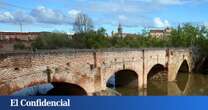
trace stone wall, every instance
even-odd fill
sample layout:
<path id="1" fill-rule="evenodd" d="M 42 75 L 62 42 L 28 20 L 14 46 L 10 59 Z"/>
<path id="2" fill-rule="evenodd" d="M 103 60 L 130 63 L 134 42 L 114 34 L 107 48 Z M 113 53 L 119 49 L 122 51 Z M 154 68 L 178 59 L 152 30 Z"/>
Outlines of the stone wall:
<path id="1" fill-rule="evenodd" d="M 0 53 L 0 89 L 5 89 L 0 92 L 1 95 L 8 95 L 13 92 L 26 87 L 32 86 L 36 84 L 55 82 L 65 82 L 69 83 L 76 84 L 83 88 L 90 94 L 94 92 L 99 91 L 106 89 L 106 84 L 109 78 L 117 72 L 123 70 L 129 70 L 133 71 L 137 74 L 138 78 L 138 85 L 139 89 L 146 88 L 147 82 L 147 77 L 150 71 L 154 66 L 158 64 L 163 65 L 167 69 L 168 73 L 168 77 L 169 81 L 174 81 L 177 75 L 178 70 L 183 61 L 186 60 L 189 66 L 189 71 L 193 70 L 192 69 L 192 52 L 188 49 L 131 49 L 133 50 L 96 51 L 92 50 L 88 51 L 75 51 L 35 52 L 2 53 Z M 47 74 L 46 70 L 50 70 L 50 76 Z"/>

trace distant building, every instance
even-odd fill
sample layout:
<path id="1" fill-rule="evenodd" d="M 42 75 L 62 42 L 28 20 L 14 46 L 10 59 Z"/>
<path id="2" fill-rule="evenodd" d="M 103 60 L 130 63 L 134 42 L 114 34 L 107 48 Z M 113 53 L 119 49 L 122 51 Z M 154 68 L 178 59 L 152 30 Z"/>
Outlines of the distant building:
<path id="1" fill-rule="evenodd" d="M 121 24 L 119 24 L 117 30 L 117 32 L 113 32 L 112 30 L 112 34 L 111 32 L 112 36 L 117 36 L 123 38 L 123 37 L 127 37 L 129 35 L 136 35 L 134 34 L 129 33 L 125 33 L 124 34 L 123 29 Z"/>
<path id="2" fill-rule="evenodd" d="M 68 32 L 66 33 L 69 39 L 73 39 L 72 38 L 75 33 L 73 32 Z"/>
<path id="3" fill-rule="evenodd" d="M 0 50 L 5 50 L 9 51 L 14 50 L 14 45 L 18 42 L 19 42 L 23 43 L 26 47 L 30 47 L 31 46 L 31 42 L 37 38 L 40 34 L 39 32 L 0 32 Z"/>
<path id="4" fill-rule="evenodd" d="M 119 37 L 123 37 L 123 29 L 121 24 L 119 24 L 118 27 L 117 31 L 119 32 L 117 33 Z"/>
<path id="5" fill-rule="evenodd" d="M 170 35 L 172 30 L 170 28 L 167 28 L 163 29 L 154 29 L 150 30 L 149 36 L 150 35 L 151 37 L 158 38 L 163 38 L 169 35 Z"/>
<path id="6" fill-rule="evenodd" d="M 31 41 L 36 39 L 40 34 L 39 32 L 0 32 L 0 41 Z"/>
<path id="7" fill-rule="evenodd" d="M 67 32 L 66 34 L 70 36 L 72 36 L 76 33 L 72 32 Z"/>

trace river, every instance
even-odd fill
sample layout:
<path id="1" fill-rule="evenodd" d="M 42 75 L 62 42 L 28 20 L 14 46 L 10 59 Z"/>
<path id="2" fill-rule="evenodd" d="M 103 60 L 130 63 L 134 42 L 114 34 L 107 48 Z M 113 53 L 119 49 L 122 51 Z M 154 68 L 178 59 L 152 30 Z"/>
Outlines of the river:
<path id="1" fill-rule="evenodd" d="M 123 87 L 113 88 L 124 96 L 138 96 L 136 95 L 145 96 L 204 96 L 208 95 L 208 75 L 197 73 L 188 73 L 186 74 L 180 74 L 178 80 L 173 82 L 161 81 L 148 81 L 147 89 L 140 90 L 136 88 L 132 87 Z"/>
<path id="2" fill-rule="evenodd" d="M 138 87 L 127 87 L 129 86 L 121 87 L 112 87 L 112 89 L 113 89 L 120 93 L 121 95 L 126 96 L 195 96 L 208 95 L 208 75 L 197 73 L 187 73 L 185 74 L 179 74 L 177 80 L 173 82 L 161 81 L 148 81 L 147 88 L 148 89 L 139 90 Z M 24 89 L 20 91 L 18 91 L 12 94 L 12 95 L 23 96 L 44 95 L 48 95 L 47 92 L 54 88 L 52 84 L 45 84 L 43 85 L 39 85 Z M 60 96 L 60 93 L 56 93 L 59 94 Z M 55 95 L 57 94 L 52 94 Z"/>

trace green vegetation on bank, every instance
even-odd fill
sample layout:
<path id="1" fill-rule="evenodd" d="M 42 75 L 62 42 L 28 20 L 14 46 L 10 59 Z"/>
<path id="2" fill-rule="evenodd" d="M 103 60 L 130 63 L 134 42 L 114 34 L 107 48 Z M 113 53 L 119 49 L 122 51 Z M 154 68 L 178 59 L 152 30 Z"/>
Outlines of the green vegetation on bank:
<path id="1" fill-rule="evenodd" d="M 91 49 L 112 48 L 138 48 L 159 47 L 196 47 L 204 50 L 204 52 L 207 52 L 208 48 L 208 29 L 204 26 L 196 26 L 189 24 L 185 24 L 172 29 L 171 35 L 167 36 L 162 39 L 154 38 L 150 36 L 146 36 L 145 34 L 130 34 L 123 38 L 116 35 L 112 36 L 108 36 L 105 29 L 101 28 L 96 31 L 92 30 L 85 32 L 77 33 L 72 36 L 70 36 L 65 33 L 42 33 L 32 44 L 32 48 L 35 49 L 53 49 L 66 48 Z"/>
<path id="2" fill-rule="evenodd" d="M 43 32 L 36 40 L 32 42 L 32 46 L 30 47 L 34 50 L 39 49 L 61 49 L 65 48 L 86 49 L 91 49 L 114 48 L 137 48 L 160 47 L 195 47 L 204 51 L 200 51 L 207 54 L 208 50 L 208 28 L 205 26 L 199 26 L 193 25 L 189 23 L 184 24 L 172 29 L 171 34 L 168 36 L 163 37 L 165 38 L 154 38 L 148 35 L 148 32 L 144 32 L 143 34 L 130 34 L 124 37 L 120 37 L 122 36 L 122 31 L 121 24 L 117 34 L 113 34 L 112 36 L 108 36 L 105 29 L 103 28 L 96 30 L 93 29 L 93 23 L 92 19 L 85 14 L 81 13 L 76 16 L 73 26 L 75 33 L 73 36 L 70 36 L 65 33 L 57 32 Z M 16 49 L 25 49 L 24 45 L 18 43 L 15 46 Z"/>

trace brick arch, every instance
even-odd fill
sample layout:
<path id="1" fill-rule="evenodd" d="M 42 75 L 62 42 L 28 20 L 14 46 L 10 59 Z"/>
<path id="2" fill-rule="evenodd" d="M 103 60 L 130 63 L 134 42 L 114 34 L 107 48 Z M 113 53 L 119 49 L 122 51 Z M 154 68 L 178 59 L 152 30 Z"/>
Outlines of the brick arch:
<path id="1" fill-rule="evenodd" d="M 53 74 L 51 80 L 51 82 L 48 82 L 47 75 L 42 75 L 41 73 L 37 73 L 35 77 L 30 75 L 28 76 L 24 76 L 20 78 L 16 79 L 13 79 L 13 80 L 6 83 L 0 86 L 0 89 L 2 89 L 2 91 L 0 91 L 0 95 L 9 95 L 15 92 L 16 91 L 29 87 L 30 87 L 41 84 L 54 83 L 66 83 L 76 85 L 80 87 L 89 95 L 90 91 L 91 91 L 88 85 L 87 86 L 88 82 L 87 84 L 88 81 L 86 79 L 88 78 L 83 78 L 85 77 L 78 79 L 80 80 L 72 80 L 74 79 L 68 80 L 67 76 L 68 77 L 70 77 L 65 74 Z"/>
<path id="2" fill-rule="evenodd" d="M 140 79 L 142 78 L 140 74 L 139 75 L 139 71 L 135 68 L 129 68 L 131 67 L 127 68 L 116 68 L 114 67 L 110 69 L 103 69 L 101 73 L 101 87 L 102 89 L 106 89 L 106 86 L 107 82 L 110 78 L 112 76 L 116 73 L 120 71 L 127 70 L 128 70 L 132 71 L 136 73 L 138 77 L 138 83 L 141 84 L 142 84 L 142 81 Z M 139 88 L 139 85 L 138 86 Z"/>
<path id="3" fill-rule="evenodd" d="M 185 59 L 181 61 L 176 70 L 177 74 L 179 70 L 183 63 L 186 62 L 188 67 L 188 72 L 191 72 L 191 63 L 186 57 Z"/>
<path id="4" fill-rule="evenodd" d="M 144 81 L 143 86 L 145 88 L 147 88 L 147 84 L 148 78 L 147 80 L 148 75 L 152 68 L 156 65 L 161 65 L 165 68 L 166 68 L 165 64 L 166 66 L 165 62 L 166 63 L 165 61 L 162 62 L 150 62 L 145 65 L 144 72 L 144 76 L 143 83 Z"/>
<path id="5" fill-rule="evenodd" d="M 178 73 L 179 68 L 180 68 L 182 63 L 183 63 L 184 60 L 186 60 L 188 65 L 189 71 L 190 73 L 192 70 L 193 66 L 192 61 L 193 63 L 192 54 L 193 54 L 191 50 L 189 49 L 182 50 L 178 49 L 178 50 L 171 51 L 169 55 L 168 62 L 169 62 L 168 65 L 168 80 L 171 81 L 175 81 L 176 79 L 176 77 Z"/>
<path id="6" fill-rule="evenodd" d="M 180 68 L 182 65 L 182 64 L 184 61 L 187 62 L 188 68 L 188 72 L 191 72 L 192 71 L 192 67 L 191 60 L 187 57 L 183 58 L 181 61 L 179 58 L 178 63 L 174 64 L 175 65 L 175 69 L 174 67 L 173 70 L 170 71 L 170 69 L 168 74 L 172 74 L 170 78 L 169 76 L 169 81 L 173 81 L 177 79 L 176 78 L 178 74 L 178 72 Z"/>
<path id="7" fill-rule="evenodd" d="M 176 80 L 179 70 L 184 62 L 187 64 L 188 68 L 188 72 L 191 72 L 191 66 L 189 60 L 185 59 L 183 60 L 178 64 L 180 65 L 177 65 L 175 77 Z"/>
<path id="8" fill-rule="evenodd" d="M 166 68 L 164 64 L 158 63 L 150 67 L 148 71 L 147 72 L 147 79 L 149 74 L 150 76 L 150 72 L 157 66 L 161 66 L 165 71 Z"/>
<path id="9" fill-rule="evenodd" d="M 178 73 L 179 71 L 179 70 L 182 66 L 183 63 L 187 64 L 188 68 L 188 73 L 190 69 L 189 70 L 190 67 L 188 61 L 185 59 L 182 61 L 181 62 L 178 66 L 176 70 L 177 70 Z"/>
<path id="10" fill-rule="evenodd" d="M 107 78 L 106 82 L 105 82 L 106 84 L 108 80 L 114 75 L 122 71 L 129 71 L 133 73 L 136 73 L 134 74 L 138 77 L 137 78 L 139 77 L 137 73 L 133 70 L 129 69 L 123 69 L 121 70 L 115 71 L 114 74 L 113 74 Z"/>
<path id="11" fill-rule="evenodd" d="M 163 67 L 165 70 L 166 66 L 164 64 L 160 63 L 157 63 L 155 64 L 150 67 L 149 66 L 147 70 L 147 74 L 148 76 L 150 72 L 155 66 L 159 65 Z"/>
<path id="12" fill-rule="evenodd" d="M 185 95 L 186 96 L 188 94 L 191 87 L 191 85 L 193 82 L 192 83 L 194 76 L 193 78 L 193 74 L 189 74 L 188 77 L 187 81 L 183 90 L 181 90 L 179 86 L 176 82 L 172 83 L 169 83 L 168 89 L 171 89 L 168 91 L 168 95 L 170 96 Z"/>

